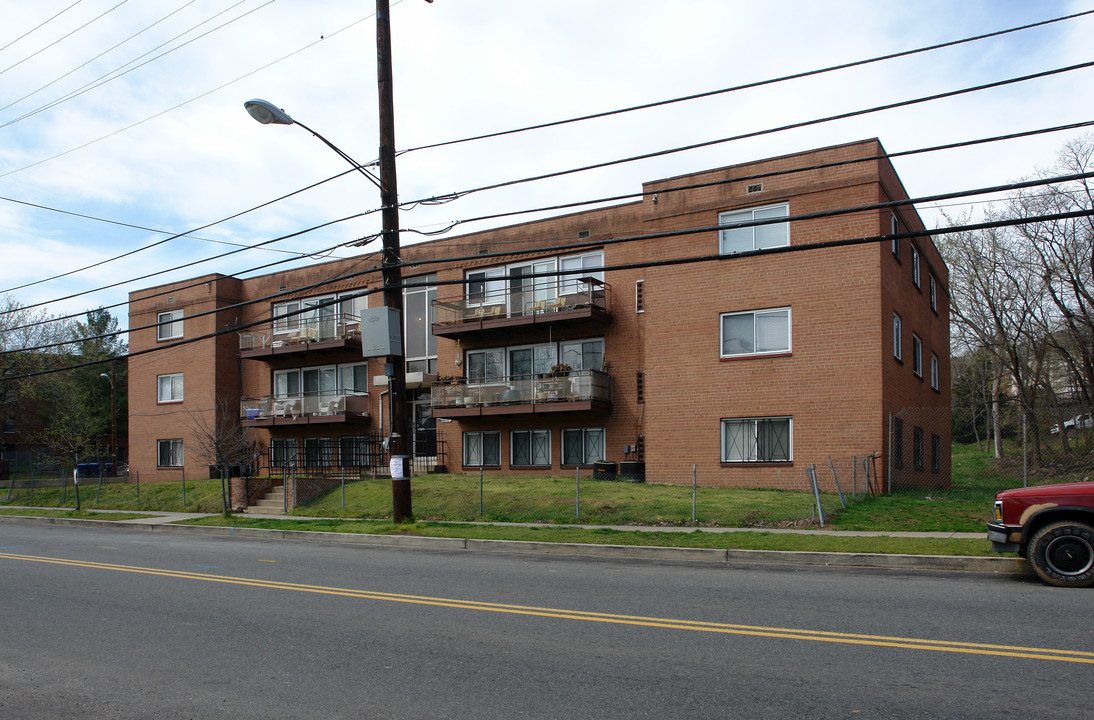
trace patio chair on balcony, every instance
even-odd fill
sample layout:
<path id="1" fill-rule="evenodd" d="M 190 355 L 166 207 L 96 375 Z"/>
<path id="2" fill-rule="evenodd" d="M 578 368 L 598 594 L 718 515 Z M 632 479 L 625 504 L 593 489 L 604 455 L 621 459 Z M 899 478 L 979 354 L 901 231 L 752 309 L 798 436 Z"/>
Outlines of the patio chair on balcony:
<path id="1" fill-rule="evenodd" d="M 547 302 L 545 306 L 545 310 L 550 310 L 557 311 L 566 309 L 567 303 L 567 298 L 564 296 L 560 296 Z"/>
<path id="2" fill-rule="evenodd" d="M 339 395 L 337 396 L 329 396 L 321 398 L 319 402 L 318 411 L 321 414 L 345 414 L 345 396 Z"/>
<path id="3" fill-rule="evenodd" d="M 293 343 L 303 343 L 312 342 L 318 340 L 319 334 L 319 329 L 316 327 L 301 327 L 298 332 L 288 338 L 288 342 Z"/>
<path id="4" fill-rule="evenodd" d="M 294 419 L 301 414 L 301 400 L 298 398 L 290 398 L 288 399 L 280 399 L 273 402 L 271 413 L 274 417 L 284 417 L 288 416 Z"/>

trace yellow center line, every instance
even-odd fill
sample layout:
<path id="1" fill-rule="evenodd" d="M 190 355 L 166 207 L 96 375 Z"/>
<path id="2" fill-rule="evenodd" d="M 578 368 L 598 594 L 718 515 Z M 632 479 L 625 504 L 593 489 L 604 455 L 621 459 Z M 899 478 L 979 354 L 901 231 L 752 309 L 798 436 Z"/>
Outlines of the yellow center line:
<path id="1" fill-rule="evenodd" d="M 0 552 L 0 559 L 15 560 L 172 578 L 390 602 L 528 616 L 679 630 L 820 642 L 1056 661 L 1073 663 L 1094 664 L 1094 652 L 899 637 L 686 620 L 572 610 L 393 593 L 237 577 L 86 561 L 80 561 Z"/>

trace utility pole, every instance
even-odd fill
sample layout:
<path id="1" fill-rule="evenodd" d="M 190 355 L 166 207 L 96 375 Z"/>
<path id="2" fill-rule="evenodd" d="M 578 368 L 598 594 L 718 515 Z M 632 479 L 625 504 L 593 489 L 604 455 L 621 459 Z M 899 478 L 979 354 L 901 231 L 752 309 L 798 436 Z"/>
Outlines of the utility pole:
<path id="1" fill-rule="evenodd" d="M 382 217 L 382 268 L 384 306 L 397 310 L 399 320 L 400 354 L 396 357 L 389 357 L 389 383 L 391 418 L 389 453 L 392 458 L 403 456 L 402 473 L 396 472 L 397 463 L 392 463 L 393 520 L 398 524 L 412 517 L 411 491 L 409 475 L 410 442 L 407 409 L 406 385 L 403 328 L 403 297 L 400 249 L 398 197 L 395 152 L 389 0 L 376 0 L 378 97 L 379 101 L 379 153 Z"/>

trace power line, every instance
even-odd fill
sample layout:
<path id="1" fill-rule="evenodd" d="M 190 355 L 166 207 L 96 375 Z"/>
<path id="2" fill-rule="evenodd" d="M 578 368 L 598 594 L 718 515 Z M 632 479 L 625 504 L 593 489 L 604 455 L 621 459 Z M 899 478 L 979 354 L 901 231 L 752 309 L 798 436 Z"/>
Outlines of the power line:
<path id="1" fill-rule="evenodd" d="M 73 72 L 89 66 L 92 62 L 127 43 L 132 39 L 149 31 L 156 26 L 194 4 L 198 0 L 189 0 L 187 3 L 165 15 L 161 19 L 143 27 L 137 32 L 104 50 L 99 54 L 89 60 L 84 61 L 61 76 L 50 81 L 43 85 L 40 85 L 38 89 L 30 92 L 0 108 L 1 113 L 13 105 L 21 103 L 28 97 L 32 97 L 53 85 L 70 76 Z"/>
<path id="2" fill-rule="evenodd" d="M 4 51 L 21 40 L 27 37 L 62 15 L 69 10 L 79 4 L 83 0 L 77 0 L 73 3 L 33 28 L 29 30 L 0 48 L 0 52 Z"/>
<path id="3" fill-rule="evenodd" d="M 81 87 L 36 109 L 1 124 L 0 128 L 7 127 L 52 108 L 128 74 L 213 33 L 271 4 L 275 0 L 269 0 L 261 6 L 252 9 L 177 46 L 126 70 L 124 68 L 178 38 L 186 34 L 234 8 L 247 0 L 240 0 L 236 4 L 167 41 L 116 69 Z"/>
<path id="4" fill-rule="evenodd" d="M 1040 178 L 989 187 L 855 206 L 732 224 L 735 229 L 820 219 L 859 213 L 910 206 L 921 203 L 1002 192 L 1087 179 L 1094 177 L 1093 171 L 1048 178 Z M 616 238 L 593 240 L 551 248 L 557 252 L 593 247 L 680 237 L 720 231 L 727 226 L 719 225 L 707 226 Z M 233 304 L 189 316 L 193 318 L 240 308 L 322 287 L 337 281 L 377 272 L 377 267 L 354 273 L 343 273 L 334 279 L 327 279 L 291 290 Z M 400 267 L 458 263 L 464 261 L 527 254 L 530 250 L 524 248 L 517 250 L 464 256 L 415 259 L 412 263 L 400 262 Z M 158 327 L 158 323 L 81 339 L 80 341 L 104 339 L 135 331 Z M 0 351 L 0 355 L 24 351 L 35 351 L 67 346 L 73 342 L 61 342 L 27 348 Z M 575 271 L 549 271 L 524 275 L 524 279 L 569 276 Z M 352 294 L 327 303 L 322 303 L 284 315 L 289 317 L 340 302 L 348 297 L 357 297 Z M 937 230 L 883 236 L 889 238 L 917 237 L 943 233 Z M 434 285 L 465 284 L 466 280 L 435 282 Z M 766 250 L 732 254 L 746 256 L 766 253 Z M 804 247 L 820 247 L 826 244 L 812 244 Z M 1078 215 L 1094 215 L 1093 210 Z M 950 227 L 945 233 L 960 231 Z M 844 241 L 832 241 L 838 247 Z M 1023 222 L 1036 222 L 1036 219 L 1027 219 Z M 787 248 L 774 248 L 776 252 Z"/>
<path id="5" fill-rule="evenodd" d="M 400 154 L 531 131 L 647 109 L 744 90 L 866 65 L 973 42 L 1094 14 L 1094 9 L 1060 17 L 956 40 L 827 67 L 700 93 L 562 120 L 537 124 L 529 126 L 404 149 Z"/>
<path id="6" fill-rule="evenodd" d="M 168 237 L 158 241 L 127 252 L 86 266 L 3 290 L 0 290 L 0 294 L 22 289 L 72 275 L 122 259 L 159 246 L 176 239 L 192 236 L 192 234 L 232 220 L 309 190 L 353 172 L 353 170 L 348 170 L 326 179 L 240 212 L 235 213 L 219 220 L 203 225 L 185 232 L 172 234 Z M 165 232 L 157 230 L 80 214 L 2 197 L 2 200 L 107 223 L 160 233 Z M 225 255 L 214 256 L 206 260 L 221 258 L 231 253 L 226 253 Z M 162 272 L 167 272 L 186 266 L 177 266 Z M 252 249 L 260 246 L 244 246 L 244 249 Z M 307 257 L 312 253 L 301 253 L 301 257 Z"/>
<path id="7" fill-rule="evenodd" d="M 572 174 L 624 164 L 712 146 L 816 125 L 949 98 L 1083 69 L 1094 67 L 1094 61 L 1090 61 L 1022 76 L 916 98 L 784 125 L 731 136 L 578 167 L 493 184 L 453 193 L 444 197 L 444 199 L 460 197 L 475 193 L 560 177 Z M 437 201 L 443 198 L 434 197 L 419 202 Z"/>
<path id="8" fill-rule="evenodd" d="M 0 71 L 0 76 L 16 67 L 60 43 L 111 13 L 122 5 L 128 2 L 128 0 L 123 0 L 94 18 L 88 21 L 65 35 L 10 66 Z"/>
<path id="9" fill-rule="evenodd" d="M 694 256 L 664 260 L 655 260 L 602 267 L 603 272 L 613 271 L 675 266 L 706 262 L 731 262 L 759 256 L 856 246 L 890 241 L 894 239 L 908 239 L 931 236 L 940 232 L 924 230 L 885 235 L 879 235 L 757 250 L 738 253 Z M 267 320 L 261 319 L 165 345 L 153 347 L 105 359 L 18 375 L 11 375 L 6 379 L 15 380 L 52 374 L 165 351 L 265 324 Z M 966 232 L 1042 222 L 1048 222 L 1094 216 L 1093 209 L 1021 218 L 1015 218 L 955 226 L 946 229 L 946 233 Z M 347 300 L 383 292 L 383 286 L 361 291 L 315 307 L 323 307 Z M 430 286 L 430 284 L 404 282 L 399 289 Z M 467 280 L 436 281 L 432 285 L 464 284 Z M 560 272 L 549 273 L 556 276 L 573 275 L 574 271 Z M 548 275 L 541 273 L 527 277 Z M 288 316 L 305 312 L 301 310 Z"/>

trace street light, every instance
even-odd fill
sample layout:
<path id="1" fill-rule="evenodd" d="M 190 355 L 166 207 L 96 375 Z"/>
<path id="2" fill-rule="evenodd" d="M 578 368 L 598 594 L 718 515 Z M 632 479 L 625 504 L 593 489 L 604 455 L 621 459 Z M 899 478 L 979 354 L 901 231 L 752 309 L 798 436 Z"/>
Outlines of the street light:
<path id="1" fill-rule="evenodd" d="M 101 373 L 100 377 L 107 379 L 110 385 L 111 391 L 111 450 L 110 454 L 111 462 L 111 474 L 116 475 L 116 399 L 115 384 L 113 376 L 114 367 L 112 362 L 110 374 L 105 373 Z"/>
<path id="2" fill-rule="evenodd" d="M 292 118 L 277 106 L 260 99 L 253 99 L 243 104 L 255 121 L 265 124 L 297 125 L 310 132 L 380 188 L 383 226 L 382 272 L 384 305 L 394 311 L 400 330 L 400 346 L 404 342 L 402 335 L 403 305 L 396 170 L 394 144 L 394 126 L 389 9 L 389 0 L 377 0 L 377 75 L 379 102 L 379 179 L 371 174 L 365 167 L 318 133 Z M 408 458 L 409 427 L 406 402 L 405 353 L 401 346 L 399 357 L 388 357 L 391 418 L 391 431 L 388 449 L 391 457 Z M 400 463 L 392 463 L 393 520 L 396 524 L 410 519 L 412 515 L 410 479 L 408 469 Z"/>

